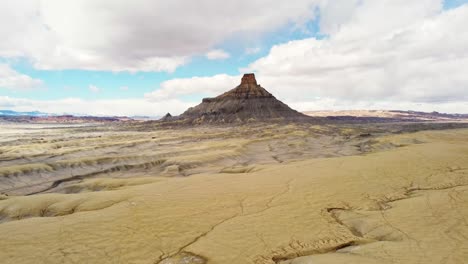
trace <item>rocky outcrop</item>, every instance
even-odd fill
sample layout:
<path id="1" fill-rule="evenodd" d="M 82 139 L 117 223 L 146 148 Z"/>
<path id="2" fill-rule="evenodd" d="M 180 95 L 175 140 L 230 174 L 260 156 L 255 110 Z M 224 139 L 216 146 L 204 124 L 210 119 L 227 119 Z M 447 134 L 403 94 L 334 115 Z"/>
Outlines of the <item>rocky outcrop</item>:
<path id="1" fill-rule="evenodd" d="M 197 123 L 226 123 L 250 121 L 283 120 L 306 119 L 308 117 L 292 109 L 288 106 L 277 99 L 270 93 L 258 84 L 254 74 L 245 74 L 242 79 L 240 85 L 231 90 L 216 97 L 203 99 L 202 103 L 194 107 L 190 108 L 181 115 L 178 119 L 188 120 Z"/>
<path id="2" fill-rule="evenodd" d="M 167 114 L 159 120 L 164 121 L 168 121 L 173 120 L 173 116 L 169 113 L 167 113 Z"/>

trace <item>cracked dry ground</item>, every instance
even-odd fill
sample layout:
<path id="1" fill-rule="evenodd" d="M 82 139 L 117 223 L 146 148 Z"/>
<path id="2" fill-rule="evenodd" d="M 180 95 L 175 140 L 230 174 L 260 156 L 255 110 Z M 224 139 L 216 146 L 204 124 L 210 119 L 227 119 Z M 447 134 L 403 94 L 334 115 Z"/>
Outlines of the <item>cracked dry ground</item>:
<path id="1" fill-rule="evenodd" d="M 0 208 L 3 221 L 0 225 L 0 259 L 2 263 L 201 263 L 307 264 L 311 263 L 465 263 L 468 257 L 468 129 L 459 129 L 384 136 L 374 139 L 384 145 L 401 146 L 381 151 L 376 151 L 365 154 L 325 158 L 311 158 L 279 163 L 265 163 L 242 173 L 214 171 L 154 181 L 140 178 L 118 179 L 126 182 L 118 188 L 95 192 L 81 192 L 69 194 L 52 193 L 28 196 L 3 197 Z M 39 213 L 33 208 L 42 208 Z"/>

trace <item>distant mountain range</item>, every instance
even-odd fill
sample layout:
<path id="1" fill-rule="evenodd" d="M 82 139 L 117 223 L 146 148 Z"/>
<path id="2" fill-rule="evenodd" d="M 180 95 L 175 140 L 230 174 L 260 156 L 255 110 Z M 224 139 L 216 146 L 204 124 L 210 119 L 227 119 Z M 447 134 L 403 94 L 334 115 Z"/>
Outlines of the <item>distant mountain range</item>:
<path id="1" fill-rule="evenodd" d="M 62 123 L 60 122 L 69 123 L 91 122 L 128 121 L 133 120 L 138 121 L 142 121 L 157 120 L 161 118 L 157 116 L 133 116 L 129 117 L 123 116 L 96 116 L 76 114 L 60 114 L 46 113 L 38 111 L 32 111 L 24 112 L 9 110 L 0 110 L 0 120 L 8 121 L 13 122 L 43 122 Z"/>
<path id="2" fill-rule="evenodd" d="M 40 111 L 21 112 L 10 110 L 0 110 L 0 121 L 12 122 L 21 123 L 105 123 L 112 122 L 133 121 L 133 118 L 125 117 L 110 117 L 92 116 L 70 115 L 61 115 L 39 112 Z"/>

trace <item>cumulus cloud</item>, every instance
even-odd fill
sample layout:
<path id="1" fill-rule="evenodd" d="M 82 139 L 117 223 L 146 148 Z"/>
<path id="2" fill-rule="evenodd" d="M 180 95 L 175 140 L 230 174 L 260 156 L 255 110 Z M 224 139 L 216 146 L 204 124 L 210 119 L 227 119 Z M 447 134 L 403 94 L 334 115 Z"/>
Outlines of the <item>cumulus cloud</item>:
<path id="1" fill-rule="evenodd" d="M 315 96 L 361 100 L 389 99 L 397 101 L 404 100 L 419 102 L 432 102 L 456 100 L 468 100 L 468 77 L 464 70 L 468 65 L 468 35 L 464 27 L 468 22 L 468 5 L 447 11 L 435 12 L 440 6 L 440 1 L 426 0 L 419 2 L 420 6 L 413 4 L 414 13 L 409 12 L 407 2 L 389 1 L 388 6 L 398 17 L 385 16 L 386 9 L 378 13 L 379 9 L 373 7 L 376 1 L 369 1 L 370 8 L 365 2 L 357 8 L 367 11 L 356 10 L 357 18 L 352 18 L 348 24 L 343 25 L 337 33 L 323 40 L 311 38 L 274 46 L 266 57 L 260 59 L 250 65 L 247 69 L 265 77 L 265 81 L 275 89 L 280 86 L 288 87 L 288 91 L 277 89 L 278 92 L 292 99 L 300 99 L 305 91 Z M 389 21 L 394 21 L 392 27 Z"/>
<path id="2" fill-rule="evenodd" d="M 0 35 L 5 36 L 0 43 L 0 57 L 24 57 L 29 59 L 36 68 L 49 70 L 60 69 L 75 69 L 121 71 L 163 71 L 172 72 L 178 67 L 189 62 L 191 56 L 204 54 L 218 44 L 233 36 L 248 36 L 252 38 L 264 32 L 272 31 L 287 24 L 303 24 L 314 17 L 314 9 L 321 0 L 299 0 L 291 2 L 274 2 L 275 8 L 264 8 L 272 4 L 270 0 L 247 0 L 229 1 L 203 0 L 197 1 L 175 0 L 171 1 L 159 0 L 137 0 L 133 1 L 119 0 L 79 0 L 73 1 L 51 0 L 16 0 L 0 2 Z"/>
<path id="3" fill-rule="evenodd" d="M 4 88 L 14 90 L 24 90 L 35 89 L 43 86 L 43 82 L 41 80 L 32 78 L 24 74 L 19 73 L 6 64 L 0 64 L 0 88 Z"/>
<path id="4" fill-rule="evenodd" d="M 192 55 L 206 55 L 225 40 L 234 38 L 247 45 L 257 42 L 248 39 L 285 26 L 301 26 L 315 18 L 318 9 L 321 38 L 307 38 L 273 46 L 267 55 L 248 65 L 242 71 L 256 72 L 258 81 L 280 99 L 301 110 L 324 108 L 397 108 L 459 112 L 467 112 L 468 90 L 468 35 L 466 28 L 468 21 L 468 4 L 449 10 L 442 10 L 443 0 L 302 0 L 274 3 L 276 8 L 264 8 L 272 4 L 267 0 L 244 0 L 224 2 L 212 0 L 191 1 L 113 0 L 82 0 L 72 1 L 50 0 L 16 0 L 0 2 L 0 35 L 5 36 L 0 43 L 0 57 L 12 58 L 27 57 L 35 67 L 41 69 L 76 69 L 122 71 L 174 71 L 180 66 L 188 63 Z M 138 104 L 163 106 L 172 101 L 182 111 L 186 105 L 177 99 L 186 96 L 213 96 L 232 88 L 239 83 L 240 76 L 219 75 L 170 80 L 162 83 L 158 90 L 145 95 L 145 99 L 130 101 Z M 37 87 L 42 82 L 0 65 L 0 86 L 15 89 L 23 87 Z M 211 58 L 221 58 L 221 50 Z M 245 49 L 246 55 L 257 50 Z"/>
<path id="5" fill-rule="evenodd" d="M 162 116 L 168 112 L 175 114 L 180 114 L 184 109 L 188 108 L 191 104 L 175 99 L 159 102 L 153 102 L 143 99 L 120 99 L 98 100 L 85 100 L 77 98 L 67 98 L 56 100 L 34 100 L 22 98 L 14 98 L 6 96 L 0 96 L 0 109 L 10 109 L 16 111 L 39 111 L 48 113 L 105 116 Z"/>
<path id="6" fill-rule="evenodd" d="M 177 98 L 181 96 L 195 95 L 202 96 L 214 96 L 227 90 L 234 87 L 236 83 L 240 82 L 240 76 L 231 76 L 223 74 L 207 77 L 197 77 L 182 79 L 174 79 L 161 83 L 160 87 L 159 89 L 145 95 L 146 98 L 152 101 L 160 101 Z"/>
<path id="7" fill-rule="evenodd" d="M 223 50 L 219 49 L 214 49 L 216 50 L 212 50 L 206 53 L 206 58 L 210 60 L 220 60 L 230 58 L 230 54 Z"/>
<path id="8" fill-rule="evenodd" d="M 456 112 L 468 112 L 468 76 L 466 72 L 468 65 L 468 34 L 466 30 L 468 23 L 468 4 L 449 10 L 442 10 L 442 1 L 436 0 L 405 1 L 401 0 L 383 0 L 377 1 L 366 0 L 344 5 L 344 10 L 337 10 L 332 1 L 321 3 L 321 31 L 328 35 L 324 38 L 307 38 L 273 46 L 268 55 L 252 63 L 241 71 L 256 72 L 258 81 L 279 98 L 301 110 L 315 109 L 319 106 L 325 108 L 388 108 L 400 108 L 418 110 L 432 110 Z M 183 83 L 187 87 L 198 87 L 197 91 L 202 89 L 195 77 L 191 79 L 172 80 L 171 83 Z M 225 76 L 222 80 L 218 77 L 203 79 L 206 87 L 221 81 L 229 81 L 231 85 L 238 82 Z M 178 95 L 165 91 L 171 96 Z"/>

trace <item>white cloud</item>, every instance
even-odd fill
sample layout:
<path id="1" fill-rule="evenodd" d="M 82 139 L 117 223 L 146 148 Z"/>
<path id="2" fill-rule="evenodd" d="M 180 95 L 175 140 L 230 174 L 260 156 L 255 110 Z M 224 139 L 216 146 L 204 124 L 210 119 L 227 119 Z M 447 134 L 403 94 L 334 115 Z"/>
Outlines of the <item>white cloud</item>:
<path id="1" fill-rule="evenodd" d="M 383 10 L 368 7 L 364 1 L 359 8 L 367 11 L 358 10 L 359 18 L 352 18 L 350 22 L 342 26 L 340 30 L 328 38 L 320 40 L 313 38 L 295 41 L 273 47 L 268 55 L 251 64 L 247 70 L 256 72 L 263 77 L 265 84 L 280 95 L 293 100 L 301 100 L 304 94 L 317 97 L 327 97 L 358 100 L 385 100 L 422 102 L 459 101 L 468 100 L 468 76 L 464 73 L 468 65 L 468 34 L 464 27 L 468 22 L 468 5 L 448 11 L 433 12 L 440 6 L 440 1 L 420 1 L 420 5 L 407 6 L 406 1 L 399 3 L 393 1 Z M 398 19 L 386 16 L 387 9 L 399 14 Z M 414 8 L 414 14 L 408 11 L 409 6 Z M 369 1 L 369 5 L 373 6 L 374 2 Z M 392 28 L 390 21 L 394 21 Z M 426 10 L 424 15 L 421 10 Z M 379 22 L 385 20 L 384 24 Z"/>
<path id="2" fill-rule="evenodd" d="M 210 51 L 205 54 L 206 58 L 210 60 L 219 60 L 226 59 L 230 58 L 230 54 L 223 50 L 219 49 L 215 49 Z"/>
<path id="3" fill-rule="evenodd" d="M 127 91 L 130 89 L 126 86 L 123 86 L 119 88 L 121 91 Z"/>
<path id="4" fill-rule="evenodd" d="M 405 1 L 401 0 L 390 0 L 372 1 L 358 1 L 344 13 L 332 15 L 341 18 L 333 21 L 323 20 L 323 31 L 330 34 L 324 39 L 310 38 L 273 46 L 268 55 L 254 62 L 241 71 L 257 72 L 257 80 L 280 99 L 302 110 L 323 108 L 336 109 L 349 108 L 347 109 L 377 108 L 457 112 L 468 112 L 468 76 L 466 72 L 468 61 L 468 4 L 449 10 L 442 10 L 442 2 L 438 0 Z M 238 76 L 215 77 L 204 77 L 202 85 L 197 78 L 172 80 L 173 87 L 161 90 L 168 97 L 174 98 L 179 94 L 171 91 L 180 85 L 186 90 L 201 91 L 205 87 L 213 87 L 212 91 L 225 91 L 214 87 L 234 87 L 238 82 Z"/>
<path id="5" fill-rule="evenodd" d="M 4 88 L 14 90 L 24 90 L 35 89 L 43 86 L 43 82 L 41 80 L 32 78 L 31 77 L 16 71 L 6 64 L 0 64 L 0 88 Z"/>
<path id="6" fill-rule="evenodd" d="M 16 111 L 39 111 L 47 113 L 66 114 L 79 114 L 101 116 L 162 116 L 168 112 L 172 114 L 179 114 L 192 104 L 186 103 L 175 99 L 158 102 L 153 102 L 143 99 L 123 99 L 101 100 L 85 100 L 77 98 L 68 98 L 57 100 L 35 100 L 20 98 L 13 98 L 6 96 L 0 96 L 0 109 L 10 109 Z"/>
<path id="7" fill-rule="evenodd" d="M 230 76 L 225 74 L 221 74 L 210 77 L 196 77 L 184 79 L 175 79 L 163 82 L 161 84 L 159 89 L 145 95 L 146 98 L 153 101 L 160 101 L 177 98 L 181 96 L 193 95 L 202 96 L 207 96 L 209 97 L 217 95 L 229 89 L 234 88 L 240 80 L 240 76 Z"/>
<path id="8" fill-rule="evenodd" d="M 189 62 L 191 56 L 204 54 L 218 44 L 234 36 L 240 36 L 236 39 L 254 39 L 264 32 L 270 32 L 287 24 L 303 24 L 314 17 L 314 8 L 320 0 L 299 0 L 291 2 L 276 2 L 274 8 L 265 8 L 272 3 L 267 0 L 247 0 L 229 1 L 203 0 L 197 1 L 175 0 L 171 1 L 159 0 L 137 0 L 133 1 L 117 0 L 77 0 L 73 1 L 51 0 L 16 0 L 14 1 L 0 1 L 0 35 L 4 36 L 0 44 L 0 57 L 24 57 L 29 59 L 36 68 L 49 70 L 58 69 L 73 69 L 123 71 L 163 71 L 172 72 L 178 67 Z"/>
<path id="9" fill-rule="evenodd" d="M 301 109 L 306 106 L 316 109 L 314 105 L 336 107 L 389 107 L 393 105 L 406 108 L 449 109 L 467 112 L 468 90 L 468 30 L 468 4 L 450 10 L 442 11 L 442 0 L 303 0 L 275 3 L 275 8 L 266 8 L 272 1 L 262 0 L 217 1 L 211 0 L 192 1 L 110 0 L 82 0 L 72 1 L 50 0 L 18 0 L 0 2 L 0 35 L 5 36 L 0 43 L 0 57 L 26 57 L 38 69 L 77 69 L 123 71 L 172 71 L 188 62 L 193 55 L 203 55 L 226 40 L 234 38 L 247 46 L 257 42 L 251 39 L 286 25 L 300 26 L 314 18 L 318 6 L 320 13 L 320 32 L 326 36 L 322 39 L 310 38 L 272 46 L 268 55 L 250 64 L 244 71 L 256 71 L 258 81 L 280 99 Z M 232 88 L 239 83 L 239 76 L 221 75 L 170 80 L 161 84 L 160 89 L 144 96 L 160 105 L 182 96 L 213 96 Z M 41 81 L 16 72 L 10 72 L 0 67 L 0 82 L 12 89 L 39 86 Z"/>
<path id="10" fill-rule="evenodd" d="M 91 91 L 93 93 L 98 93 L 100 92 L 100 88 L 94 85 L 89 85 L 89 91 Z"/>

